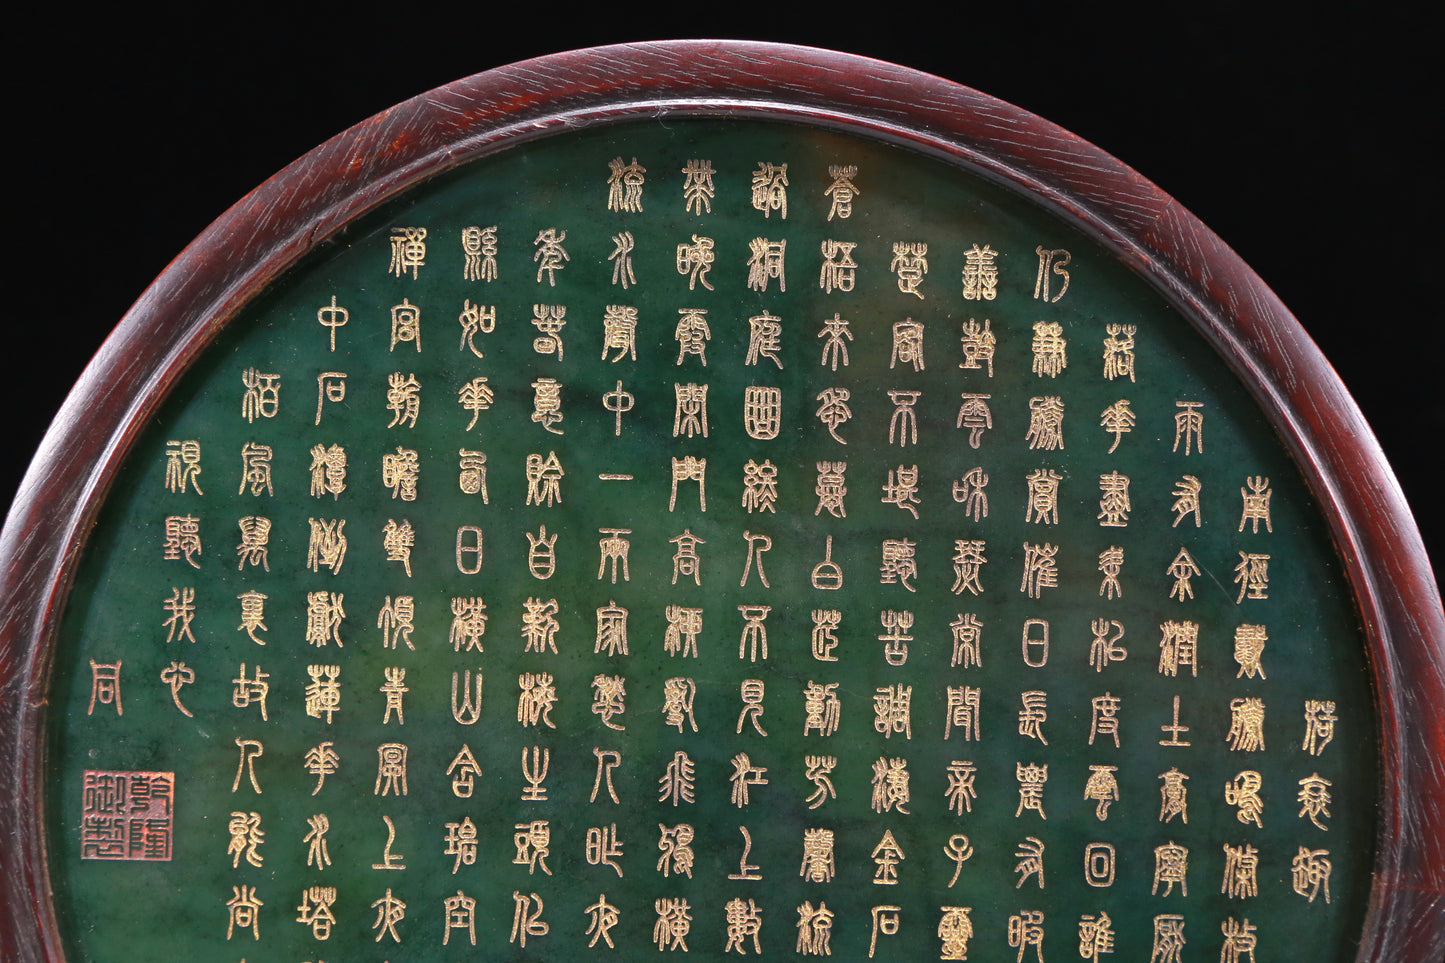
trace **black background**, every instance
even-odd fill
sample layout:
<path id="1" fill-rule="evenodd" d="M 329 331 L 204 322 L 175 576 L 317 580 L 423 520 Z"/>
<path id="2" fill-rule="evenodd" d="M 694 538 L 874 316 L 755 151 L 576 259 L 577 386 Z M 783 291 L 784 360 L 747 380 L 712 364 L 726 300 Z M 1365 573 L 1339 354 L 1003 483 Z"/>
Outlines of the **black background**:
<path id="1" fill-rule="evenodd" d="M 1441 74 L 1433 29 L 1380 6 L 1353 18 L 1324 19 L 1322 11 L 1212 5 L 1202 13 L 1157 3 L 1140 20 L 1107 4 L 1038 5 L 873 3 L 854 14 L 835 2 L 708 2 L 661 7 L 596 1 L 579 14 L 554 4 L 294 4 L 291 8 L 134 5 L 93 15 L 56 3 L 7 21 L 6 153 L 11 163 L 4 309 L 8 332 L 7 444 L 0 460 L 0 500 L 7 504 L 52 415 L 108 331 L 166 263 L 232 203 L 309 149 L 376 112 L 459 77 L 548 52 L 631 40 L 699 36 L 759 39 L 827 47 L 890 61 L 956 80 L 1043 116 L 1120 158 L 1182 202 L 1236 250 L 1288 305 L 1325 353 L 1359 403 L 1396 471 L 1438 562 L 1444 524 L 1439 453 L 1445 444 L 1441 320 L 1445 267 L 1441 238 Z"/>

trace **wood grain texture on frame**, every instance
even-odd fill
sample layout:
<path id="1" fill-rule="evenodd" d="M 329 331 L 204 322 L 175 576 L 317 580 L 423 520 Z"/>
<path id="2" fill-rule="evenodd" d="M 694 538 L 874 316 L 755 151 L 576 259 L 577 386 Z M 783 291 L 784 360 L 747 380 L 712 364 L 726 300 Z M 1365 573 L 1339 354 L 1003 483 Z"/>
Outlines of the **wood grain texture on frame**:
<path id="1" fill-rule="evenodd" d="M 48 887 L 41 793 L 46 705 L 54 636 L 79 554 L 120 462 L 174 384 L 248 300 L 322 240 L 413 185 L 496 149 L 566 130 L 620 120 L 675 116 L 773 118 L 841 130 L 922 151 L 1028 196 L 1107 246 L 1186 315 L 1242 378 L 1294 455 L 1326 513 L 1364 623 L 1379 700 L 1382 777 L 1380 836 L 1371 906 L 1360 948 L 1361 960 L 1436 960 L 1445 954 L 1445 626 L 1438 589 L 1409 511 L 1361 415 L 1324 359 L 1288 311 L 1223 242 L 1159 189 L 1110 156 L 1036 116 L 961 86 L 904 68 L 830 52 L 760 43 L 681 41 L 600 48 L 545 57 L 480 74 L 414 98 L 330 140 L 243 198 L 187 248 L 131 309 L 76 385 L 27 474 L 0 540 L 3 618 L 0 626 L 0 817 L 0 957 L 25 961 L 63 959 Z"/>

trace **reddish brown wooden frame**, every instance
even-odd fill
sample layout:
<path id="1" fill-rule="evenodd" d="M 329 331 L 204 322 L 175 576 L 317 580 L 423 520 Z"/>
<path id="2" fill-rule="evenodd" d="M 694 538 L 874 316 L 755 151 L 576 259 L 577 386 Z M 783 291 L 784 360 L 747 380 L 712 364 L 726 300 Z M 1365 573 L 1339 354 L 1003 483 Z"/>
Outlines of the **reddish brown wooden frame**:
<path id="1" fill-rule="evenodd" d="M 1119 161 L 1039 117 L 951 82 L 881 62 L 808 48 L 729 41 L 680 41 L 607 47 L 548 56 L 480 74 L 414 98 L 343 133 L 280 172 L 225 213 L 176 259 L 124 317 L 73 389 L 25 477 L 0 539 L 0 960 L 63 960 L 49 886 L 43 819 L 44 729 L 55 633 L 86 536 L 122 459 L 173 385 L 250 298 L 333 232 L 418 182 L 493 150 L 580 126 L 657 116 L 761 116 L 848 131 L 929 153 L 1030 197 L 1105 245 L 1181 310 L 1242 377 L 1301 466 L 1326 515 L 1365 625 L 1380 713 L 1382 785 L 1377 863 L 1359 960 L 1424 962 L 1445 959 L 1445 613 L 1421 540 L 1395 479 L 1357 408 L 1317 348 L 1271 291 L 1224 243 L 1170 197 Z"/>

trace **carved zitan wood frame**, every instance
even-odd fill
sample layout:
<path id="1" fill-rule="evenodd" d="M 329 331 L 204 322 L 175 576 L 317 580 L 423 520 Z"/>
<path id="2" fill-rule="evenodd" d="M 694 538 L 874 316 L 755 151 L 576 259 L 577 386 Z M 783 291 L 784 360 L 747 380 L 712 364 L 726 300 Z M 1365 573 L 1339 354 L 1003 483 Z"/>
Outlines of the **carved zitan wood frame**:
<path id="1" fill-rule="evenodd" d="M 490 71 L 414 98 L 339 135 L 280 172 L 229 210 L 179 255 L 122 320 L 75 386 L 27 473 L 0 539 L 0 958 L 19 962 L 63 959 L 49 884 L 43 814 L 44 730 L 55 637 L 80 553 L 120 463 L 176 382 L 251 298 L 327 237 L 419 182 L 493 151 L 578 127 L 654 117 L 743 117 L 790 121 L 893 143 L 941 159 L 1030 198 L 1110 249 L 1186 316 L 1242 379 L 1299 465 L 1326 516 L 1364 626 L 1377 696 L 1382 781 L 1377 856 L 1359 960 L 1424 962 L 1445 958 L 1445 622 L 1438 588 L 1406 503 L 1363 417 L 1318 349 L 1272 292 L 1223 242 L 1169 196 L 1119 161 L 1037 116 L 954 83 L 889 64 L 820 50 L 749 42 L 680 41 L 617 46 L 554 55 Z"/>

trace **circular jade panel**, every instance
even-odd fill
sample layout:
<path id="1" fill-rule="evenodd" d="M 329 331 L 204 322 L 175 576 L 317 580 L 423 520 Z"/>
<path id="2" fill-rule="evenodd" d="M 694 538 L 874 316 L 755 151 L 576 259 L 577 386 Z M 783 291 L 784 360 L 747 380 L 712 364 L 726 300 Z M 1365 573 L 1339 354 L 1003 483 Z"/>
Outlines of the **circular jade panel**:
<path id="1" fill-rule="evenodd" d="M 245 306 L 176 388 L 126 460 L 92 535 L 65 614 L 51 704 L 50 857 L 62 928 L 74 959 L 576 959 L 597 954 L 828 955 L 844 959 L 1186 959 L 1352 959 L 1369 888 L 1378 786 L 1363 636 L 1319 509 L 1255 399 L 1181 314 L 1101 246 L 1032 203 L 940 161 L 847 134 L 758 121 L 632 122 L 542 139 L 467 163 L 353 224 Z"/>

